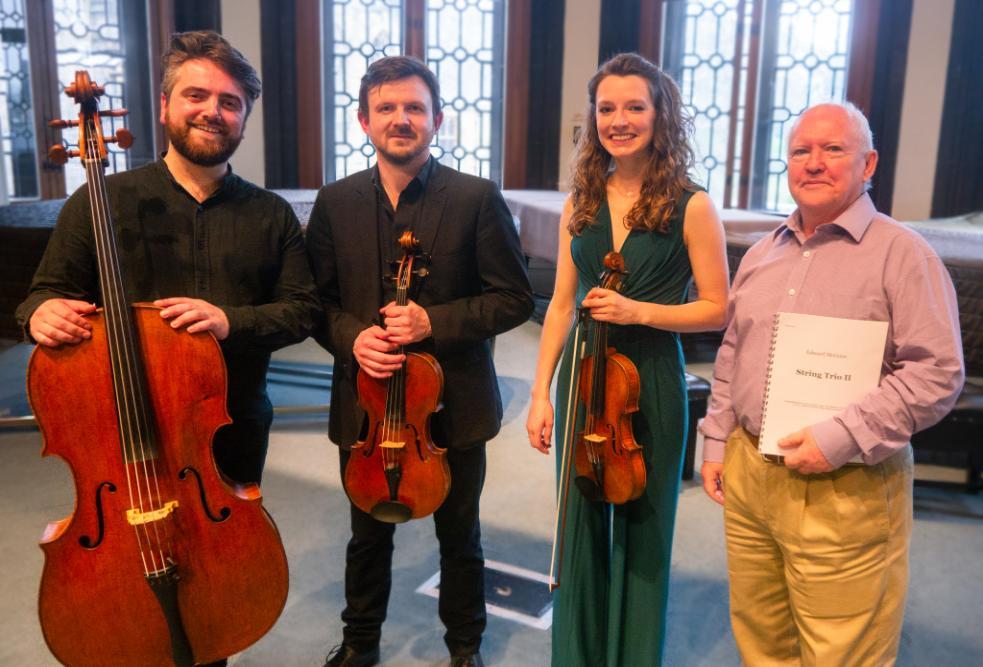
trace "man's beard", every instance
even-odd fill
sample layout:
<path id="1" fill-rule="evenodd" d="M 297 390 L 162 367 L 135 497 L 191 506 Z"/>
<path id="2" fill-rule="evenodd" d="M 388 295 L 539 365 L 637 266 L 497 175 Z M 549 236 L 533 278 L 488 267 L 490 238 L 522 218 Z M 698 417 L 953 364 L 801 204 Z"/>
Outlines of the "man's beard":
<path id="1" fill-rule="evenodd" d="M 405 165 L 411 163 L 429 149 L 430 141 L 417 143 L 398 152 L 392 152 L 383 147 L 375 146 L 376 150 L 380 156 L 384 158 L 390 163 L 396 165 Z M 411 138 L 406 135 L 396 135 L 405 138 Z"/>
<path id="2" fill-rule="evenodd" d="M 225 133 L 216 135 L 220 141 L 216 144 L 192 141 L 191 134 L 192 127 L 187 123 L 173 122 L 168 118 L 165 127 L 170 145 L 180 154 L 194 164 L 205 167 L 215 166 L 225 163 L 234 154 L 244 136 L 240 133 L 237 137 Z"/>

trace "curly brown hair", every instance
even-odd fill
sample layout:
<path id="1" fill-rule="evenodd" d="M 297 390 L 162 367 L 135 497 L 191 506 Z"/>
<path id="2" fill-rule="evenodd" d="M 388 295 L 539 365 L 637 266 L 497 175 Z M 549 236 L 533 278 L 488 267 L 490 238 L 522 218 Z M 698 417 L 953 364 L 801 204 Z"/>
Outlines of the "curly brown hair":
<path id="1" fill-rule="evenodd" d="M 611 155 L 602 146 L 598 135 L 596 115 L 597 89 L 602 80 L 609 76 L 639 76 L 647 82 L 655 113 L 653 140 L 645 169 L 645 177 L 639 197 L 625 218 L 628 228 L 667 233 L 670 220 L 684 191 L 696 189 L 688 174 L 694 163 L 694 153 L 688 141 L 693 122 L 684 111 L 679 90 L 675 82 L 659 68 L 636 53 L 623 53 L 614 56 L 601 65 L 588 84 L 589 101 L 586 126 L 579 139 L 572 177 L 571 194 L 573 211 L 568 228 L 572 235 L 578 234 L 591 224 L 606 197 L 606 184 L 612 161 Z"/>

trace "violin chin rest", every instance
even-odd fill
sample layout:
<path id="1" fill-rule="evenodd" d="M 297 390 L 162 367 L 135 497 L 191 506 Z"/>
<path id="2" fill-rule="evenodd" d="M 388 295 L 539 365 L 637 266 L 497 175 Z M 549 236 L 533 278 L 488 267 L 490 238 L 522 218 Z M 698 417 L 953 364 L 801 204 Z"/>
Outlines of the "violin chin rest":
<path id="1" fill-rule="evenodd" d="M 376 504 L 372 509 L 370 513 L 372 517 L 379 521 L 396 524 L 405 522 L 412 518 L 412 509 L 406 504 L 395 501 L 383 501 Z"/>
<path id="2" fill-rule="evenodd" d="M 603 491 L 599 485 L 590 477 L 577 475 L 574 480 L 578 489 L 585 498 L 593 502 L 600 502 L 604 500 L 604 496 Z"/>

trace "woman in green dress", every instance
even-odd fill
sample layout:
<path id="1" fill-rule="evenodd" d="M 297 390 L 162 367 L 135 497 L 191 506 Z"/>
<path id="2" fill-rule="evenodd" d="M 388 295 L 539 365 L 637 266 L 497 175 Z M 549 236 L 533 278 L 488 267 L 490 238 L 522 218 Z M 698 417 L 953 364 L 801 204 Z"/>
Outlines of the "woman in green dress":
<path id="1" fill-rule="evenodd" d="M 566 667 L 645 667 L 661 664 L 665 635 L 671 544 L 687 422 L 687 401 L 679 333 L 721 328 L 724 323 L 728 281 L 723 229 L 710 198 L 688 178 L 694 157 L 688 142 L 690 123 L 684 115 L 677 85 L 657 67 L 636 54 L 621 54 L 604 63 L 588 84 L 589 104 L 586 127 L 580 138 L 570 194 L 560 223 L 556 283 L 544 323 L 527 425 L 531 446 L 548 454 L 555 428 L 549 388 L 562 353 L 557 396 L 566 397 L 573 354 L 569 341 L 577 304 L 589 309 L 592 319 L 609 323 L 609 344 L 633 361 L 641 379 L 640 408 L 631 418 L 635 440 L 642 445 L 648 483 L 640 497 L 619 506 L 589 501 L 570 483 L 565 527 L 561 585 L 554 594 L 552 665 Z M 621 293 L 597 287 L 604 256 L 611 250 L 621 251 L 628 272 Z M 556 422 L 561 453 L 569 444 L 561 441 L 566 407 L 561 399 Z M 687 285 L 692 276 L 700 298 L 687 302 Z M 557 455 L 558 471 L 564 457 Z"/>

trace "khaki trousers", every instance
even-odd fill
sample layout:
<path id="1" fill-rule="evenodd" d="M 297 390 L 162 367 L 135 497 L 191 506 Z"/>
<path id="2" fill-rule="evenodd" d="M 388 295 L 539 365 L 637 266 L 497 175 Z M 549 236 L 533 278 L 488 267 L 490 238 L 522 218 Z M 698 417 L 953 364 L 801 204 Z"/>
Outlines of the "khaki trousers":
<path id="1" fill-rule="evenodd" d="M 902 626 L 908 577 L 908 550 L 911 536 L 913 464 L 911 446 L 875 466 L 845 466 L 830 473 L 805 476 L 760 458 L 756 439 L 739 427 L 728 439 L 724 461 L 725 523 L 730 584 L 730 609 L 733 632 L 744 663 L 749 666 L 794 665 L 829 667 L 894 665 Z"/>

